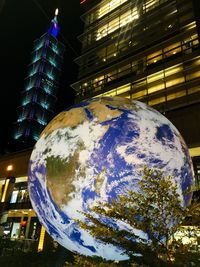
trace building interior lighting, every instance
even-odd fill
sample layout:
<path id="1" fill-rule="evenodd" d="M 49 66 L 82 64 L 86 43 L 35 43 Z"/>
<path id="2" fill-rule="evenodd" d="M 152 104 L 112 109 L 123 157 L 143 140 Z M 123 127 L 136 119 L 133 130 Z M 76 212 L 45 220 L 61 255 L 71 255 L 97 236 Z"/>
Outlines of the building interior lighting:
<path id="1" fill-rule="evenodd" d="M 16 179 L 16 183 L 27 182 L 28 178 L 27 176 L 23 176 L 21 177 L 17 177 Z"/>
<path id="2" fill-rule="evenodd" d="M 192 147 L 194 148 L 189 148 L 189 152 L 191 157 L 193 157 L 200 156 L 200 147 Z"/>
<path id="3" fill-rule="evenodd" d="M 39 239 L 38 248 L 38 252 L 42 251 L 43 250 L 45 235 L 45 229 L 42 225 Z"/>
<path id="4" fill-rule="evenodd" d="M 96 39 L 97 41 L 101 39 L 109 34 L 122 27 L 125 26 L 135 20 L 139 18 L 139 14 L 138 13 L 137 8 L 133 8 L 133 9 L 128 11 L 123 14 L 122 13 L 119 17 L 112 20 L 105 25 L 101 27 L 97 30 L 96 37 Z"/>
<path id="5" fill-rule="evenodd" d="M 129 1 L 127 0 L 113 0 L 109 1 L 105 2 L 107 3 L 103 2 L 103 3 L 100 7 L 98 11 L 98 19 L 110 12 L 117 7 L 123 4 L 123 3 Z M 86 1 L 87 0 L 82 0 L 82 3 Z"/>
<path id="6" fill-rule="evenodd" d="M 5 183 L 2 197 L 1 202 L 5 202 L 6 195 L 9 183 L 9 179 L 6 179 Z"/>

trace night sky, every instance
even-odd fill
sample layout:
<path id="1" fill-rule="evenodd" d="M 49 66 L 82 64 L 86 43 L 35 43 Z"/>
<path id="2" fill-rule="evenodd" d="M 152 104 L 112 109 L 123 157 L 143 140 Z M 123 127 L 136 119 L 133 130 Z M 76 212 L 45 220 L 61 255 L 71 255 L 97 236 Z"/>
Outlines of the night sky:
<path id="1" fill-rule="evenodd" d="M 30 56 L 33 46 L 33 41 L 43 35 L 47 30 L 51 20 L 54 16 L 54 12 L 57 7 L 59 8 L 58 22 L 60 27 L 60 32 L 58 39 L 66 45 L 65 55 L 62 72 L 60 80 L 60 87 L 57 95 L 56 114 L 73 104 L 75 93 L 70 85 L 77 80 L 78 66 L 74 63 L 74 59 L 80 55 L 80 51 L 81 45 L 77 38 L 83 31 L 83 25 L 80 16 L 83 11 L 80 6 L 79 0 L 4 0 L 0 0 L 0 31 L 1 35 L 0 42 L 0 64 L 1 68 L 0 101 L 0 154 L 5 149 L 11 137 L 13 129 L 13 123 L 17 120 L 16 109 L 20 103 L 20 93 L 24 86 L 24 80 L 27 74 L 27 67 L 30 62 Z"/>

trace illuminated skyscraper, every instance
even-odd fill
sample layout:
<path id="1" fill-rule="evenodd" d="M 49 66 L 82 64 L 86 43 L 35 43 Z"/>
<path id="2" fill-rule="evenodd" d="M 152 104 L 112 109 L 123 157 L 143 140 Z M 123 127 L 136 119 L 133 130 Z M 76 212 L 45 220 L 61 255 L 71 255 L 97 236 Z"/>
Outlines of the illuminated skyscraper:
<path id="1" fill-rule="evenodd" d="M 59 79 L 65 48 L 63 44 L 56 39 L 59 32 L 59 29 L 57 20 L 58 10 L 56 10 L 54 17 L 47 32 L 38 39 L 34 40 L 34 47 L 31 56 L 31 61 L 28 67 L 28 74 L 25 80 L 25 84 L 24 89 L 21 94 L 21 104 L 18 110 L 18 117 L 14 133 L 14 139 L 24 143 L 25 145 L 32 146 L 37 140 L 42 130 L 53 117 L 54 115 L 54 107 L 56 100 L 56 94 L 59 83 Z"/>
<path id="2" fill-rule="evenodd" d="M 144 102 L 163 113 L 172 121 L 182 134 L 190 149 L 194 160 L 200 168 L 200 53 L 200 0 L 194 0 L 101 0 L 79 0 L 85 12 L 81 17 L 84 22 L 84 32 L 78 37 L 82 44 L 81 56 L 74 61 L 79 65 L 79 74 L 78 81 L 71 86 L 77 91 L 76 102 L 96 96 L 120 96 Z"/>

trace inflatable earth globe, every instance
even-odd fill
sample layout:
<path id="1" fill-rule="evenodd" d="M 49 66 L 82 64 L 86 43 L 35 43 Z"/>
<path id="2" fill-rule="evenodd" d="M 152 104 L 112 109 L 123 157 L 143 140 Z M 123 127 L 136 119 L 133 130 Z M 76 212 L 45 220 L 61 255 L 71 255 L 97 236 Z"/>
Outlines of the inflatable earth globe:
<path id="1" fill-rule="evenodd" d="M 171 175 L 174 179 L 178 186 L 178 192 L 185 207 L 190 201 L 192 196 L 184 193 L 193 186 L 193 171 L 191 159 L 186 145 L 180 133 L 168 119 L 157 111 L 141 102 L 118 97 L 102 97 L 90 99 L 75 105 L 57 115 L 44 129 L 31 154 L 29 165 L 28 183 L 31 203 L 41 223 L 53 239 L 69 250 L 83 255 L 100 256 L 109 260 L 124 260 L 129 257 L 123 254 L 121 249 L 111 244 L 106 244 L 95 238 L 77 224 L 77 219 L 85 220 L 82 211 L 87 212 L 100 201 L 105 202 L 127 193 L 128 189 L 137 191 L 138 180 L 142 179 L 141 170 L 145 166 L 162 170 L 165 176 Z"/>

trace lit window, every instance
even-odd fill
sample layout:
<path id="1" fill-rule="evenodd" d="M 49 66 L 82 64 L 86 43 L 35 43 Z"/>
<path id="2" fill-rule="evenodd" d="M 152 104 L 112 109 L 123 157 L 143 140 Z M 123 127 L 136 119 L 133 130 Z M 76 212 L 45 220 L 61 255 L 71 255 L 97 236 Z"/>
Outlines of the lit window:
<path id="1" fill-rule="evenodd" d="M 179 78 L 178 76 L 175 78 L 170 78 L 166 80 L 166 86 L 167 88 L 173 86 L 177 85 L 178 84 L 184 83 L 185 81 L 184 75 L 183 77 L 180 73 Z"/>
<path id="2" fill-rule="evenodd" d="M 167 95 L 167 99 L 168 101 L 179 98 L 180 97 L 181 97 L 186 95 L 186 91 L 184 91 L 186 90 L 182 91 L 170 94 Z"/>
<path id="3" fill-rule="evenodd" d="M 175 43 L 165 48 L 164 49 L 165 57 L 168 57 L 176 54 L 177 53 L 181 52 L 181 44 L 182 43 L 178 42 L 176 43 Z"/>
<path id="4" fill-rule="evenodd" d="M 147 11 L 146 12 L 154 8 L 155 8 L 155 5 L 156 7 L 159 3 L 159 0 L 147 0 L 145 4 L 143 4 L 143 10 Z"/>
<path id="5" fill-rule="evenodd" d="M 139 18 L 139 14 L 138 13 L 137 8 L 135 8 L 133 9 L 128 11 L 123 14 L 119 17 L 111 21 L 107 24 L 98 29 L 96 35 L 96 40 L 99 40 L 104 37 L 118 29 Z"/>
<path id="6" fill-rule="evenodd" d="M 192 80 L 200 77 L 200 71 L 198 70 L 199 71 L 195 71 L 186 75 L 186 79 L 188 80 Z"/>
<path id="7" fill-rule="evenodd" d="M 162 97 L 156 98 L 149 101 L 148 102 L 149 105 L 151 106 L 161 103 L 165 102 L 165 98 L 163 95 Z"/>
<path id="8" fill-rule="evenodd" d="M 13 191 L 12 194 L 11 198 L 10 203 L 16 203 L 17 202 L 17 198 L 19 191 L 17 190 L 18 191 Z"/>
<path id="9" fill-rule="evenodd" d="M 200 91 L 200 87 L 198 86 L 193 87 L 188 89 L 188 94 L 190 94 L 199 93 Z"/>
<path id="10" fill-rule="evenodd" d="M 125 92 L 130 91 L 131 86 L 129 82 L 128 84 L 126 84 L 122 86 L 116 88 L 117 94 L 118 95 L 119 95 Z"/>
<path id="11" fill-rule="evenodd" d="M 150 83 L 156 81 L 157 81 L 164 78 L 164 74 L 163 71 L 159 71 L 161 72 L 158 72 L 152 75 L 149 75 L 147 78 L 148 83 Z"/>
<path id="12" fill-rule="evenodd" d="M 148 94 L 152 94 L 153 93 L 164 89 L 165 87 L 164 82 L 158 82 L 160 83 L 156 83 L 150 84 L 152 85 L 148 87 Z"/>
<path id="13" fill-rule="evenodd" d="M 165 77 L 167 77 L 182 71 L 183 69 L 184 68 L 180 65 L 175 65 L 175 66 L 165 69 Z"/>
<path id="14" fill-rule="evenodd" d="M 143 97 L 146 96 L 147 92 L 147 90 L 143 90 L 132 94 L 131 97 L 132 95 L 132 99 L 138 99 Z"/>
<path id="15" fill-rule="evenodd" d="M 105 2 L 101 5 L 98 11 L 98 18 L 100 18 L 108 13 L 120 5 L 127 1 L 128 0 L 112 0 L 110 1 L 105 4 Z"/>
<path id="16" fill-rule="evenodd" d="M 155 63 L 160 60 L 162 59 L 162 50 L 158 50 L 160 51 L 157 51 L 147 56 L 147 64 L 149 65 Z"/>

